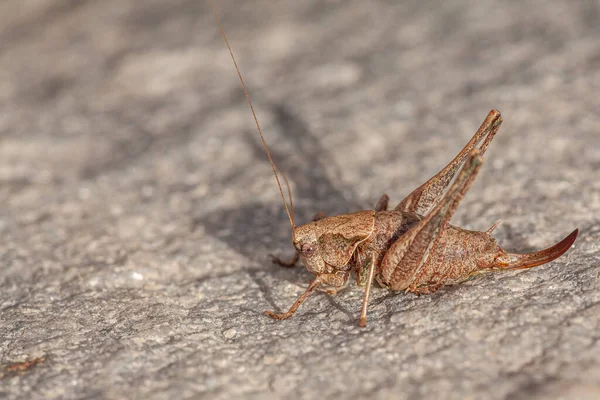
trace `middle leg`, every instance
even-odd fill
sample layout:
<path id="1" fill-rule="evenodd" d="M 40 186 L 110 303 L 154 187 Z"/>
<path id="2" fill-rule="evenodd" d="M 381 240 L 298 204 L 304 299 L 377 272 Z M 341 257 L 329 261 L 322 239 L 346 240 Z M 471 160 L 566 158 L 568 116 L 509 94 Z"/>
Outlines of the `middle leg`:
<path id="1" fill-rule="evenodd" d="M 388 207 L 389 197 L 388 195 L 384 193 L 380 198 L 376 204 L 374 210 L 377 211 L 387 211 Z"/>
<path id="2" fill-rule="evenodd" d="M 376 258 L 375 253 L 372 253 L 370 260 L 369 270 L 365 287 L 360 319 L 359 324 L 360 327 L 366 327 L 366 321 L 368 305 L 369 297 L 374 275 Z"/>

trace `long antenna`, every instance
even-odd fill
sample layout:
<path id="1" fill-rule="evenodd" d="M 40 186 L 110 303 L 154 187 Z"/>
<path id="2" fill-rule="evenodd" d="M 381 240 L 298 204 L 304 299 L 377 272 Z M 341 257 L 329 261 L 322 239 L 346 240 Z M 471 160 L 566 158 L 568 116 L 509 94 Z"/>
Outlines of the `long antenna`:
<path id="1" fill-rule="evenodd" d="M 286 212 L 291 224 L 293 231 L 295 227 L 293 214 L 288 207 L 280 181 L 277 173 L 276 168 L 265 140 L 255 111 L 251 100 L 235 58 L 222 25 L 217 14 L 212 0 L 209 0 L 209 2 L 216 20 L 226 44 L 235 67 L 244 92 L 248 101 L 254 120 L 262 142 L 264 148 L 267 155 L 275 177 L 285 208 Z M 284 175 L 285 182 L 287 186 L 290 199 L 290 208 L 291 206 L 291 193 L 289 185 Z"/>

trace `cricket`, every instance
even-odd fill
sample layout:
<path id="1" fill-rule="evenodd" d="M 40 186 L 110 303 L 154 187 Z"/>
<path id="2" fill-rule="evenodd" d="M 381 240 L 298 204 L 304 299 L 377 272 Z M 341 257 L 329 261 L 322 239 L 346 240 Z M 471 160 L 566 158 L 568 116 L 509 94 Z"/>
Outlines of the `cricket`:
<path id="1" fill-rule="evenodd" d="M 296 252 L 294 258 L 288 261 L 274 257 L 273 262 L 285 266 L 294 266 L 300 258 L 308 271 L 315 275 L 315 279 L 286 312 L 264 311 L 265 315 L 277 320 L 291 318 L 302 303 L 317 289 L 333 295 L 346 287 L 353 275 L 357 285 L 364 288 L 364 293 L 358 326 L 366 327 L 370 293 L 375 281 L 383 288 L 417 294 L 432 294 L 445 285 L 454 285 L 486 272 L 526 269 L 547 263 L 559 257 L 572 246 L 578 236 L 578 228 L 555 245 L 543 250 L 526 254 L 509 253 L 502 249 L 491 235 L 499 221 L 483 232 L 462 229 L 450 224 L 451 218 L 479 172 L 483 163 L 483 156 L 502 123 L 500 111 L 492 110 L 467 144 L 443 169 L 411 193 L 392 210 L 388 210 L 389 197 L 384 193 L 373 209 L 329 217 L 318 214 L 307 224 L 296 226 L 290 187 L 286 177 L 282 175 L 287 188 L 288 204 L 274 163 L 265 140 L 248 92 L 224 30 L 211 0 L 209 0 L 214 15 L 228 49 L 250 107 L 258 132 L 273 171 L 292 231 L 292 239 Z"/>

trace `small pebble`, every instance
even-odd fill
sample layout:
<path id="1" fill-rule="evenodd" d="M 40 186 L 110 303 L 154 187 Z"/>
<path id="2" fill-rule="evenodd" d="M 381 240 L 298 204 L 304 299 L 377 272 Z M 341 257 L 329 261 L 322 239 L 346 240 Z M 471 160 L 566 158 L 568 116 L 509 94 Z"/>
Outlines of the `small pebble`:
<path id="1" fill-rule="evenodd" d="M 227 330 L 226 330 L 222 333 L 225 338 L 230 339 L 234 338 L 236 336 L 237 332 L 235 329 L 229 329 Z"/>

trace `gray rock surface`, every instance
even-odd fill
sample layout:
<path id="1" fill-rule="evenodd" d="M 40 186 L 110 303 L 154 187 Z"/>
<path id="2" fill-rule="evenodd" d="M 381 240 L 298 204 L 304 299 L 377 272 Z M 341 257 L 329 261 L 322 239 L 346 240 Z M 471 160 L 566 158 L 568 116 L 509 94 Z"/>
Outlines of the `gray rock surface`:
<path id="1" fill-rule="evenodd" d="M 310 276 L 303 268 L 283 269 L 271 264 L 268 253 L 291 254 L 289 225 L 232 64 L 207 3 L 200 0 L 96 1 L 4 0 L 0 10 L 0 399 L 64 398 L 163 399 L 297 398 L 600 399 L 600 7 L 596 1 L 451 1 L 219 1 L 217 6 L 250 90 L 269 144 L 292 181 L 298 221 L 307 221 L 314 212 L 340 213 L 372 205 L 384 191 L 397 202 L 459 152 L 492 107 L 502 111 L 505 122 L 489 151 L 483 170 L 452 223 L 481 231 L 503 218 L 495 236 L 506 249 L 525 252 L 551 245 L 577 227 L 582 231 L 575 247 L 559 260 L 533 270 L 489 275 L 421 297 L 374 290 L 368 328 L 356 328 L 362 293 L 354 286 L 336 296 L 314 294 L 292 320 L 275 322 L 261 315 L 264 309 L 286 310 L 306 286 Z"/>

